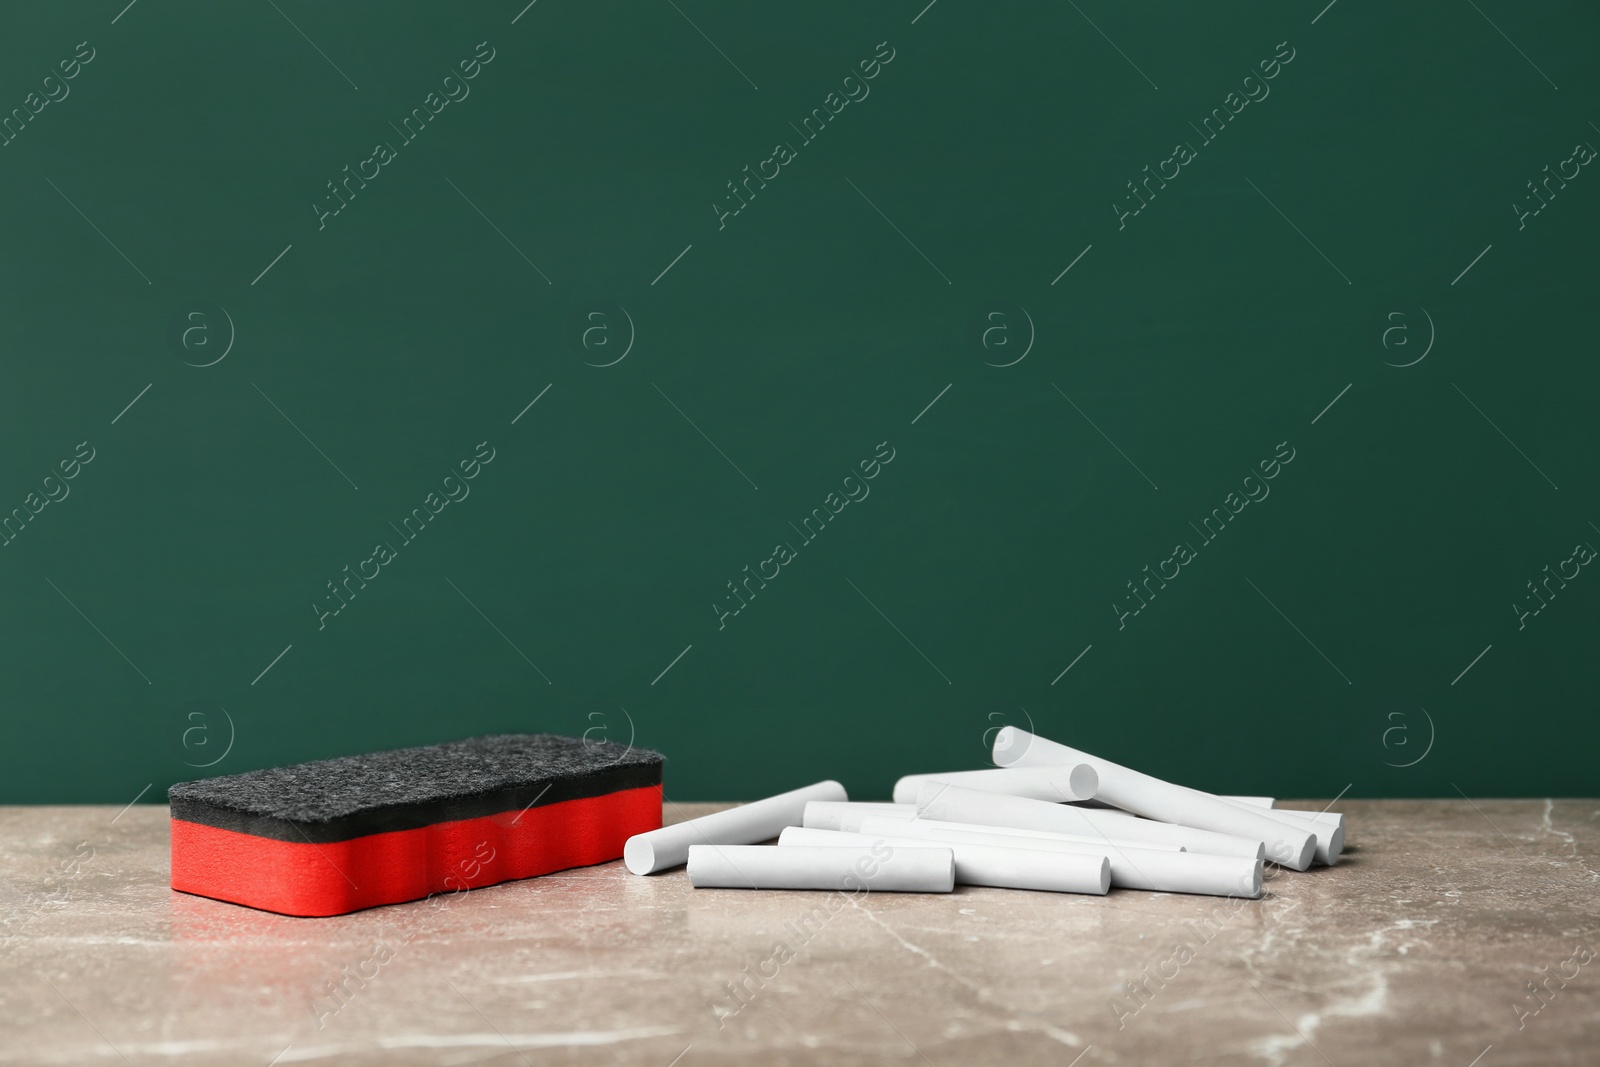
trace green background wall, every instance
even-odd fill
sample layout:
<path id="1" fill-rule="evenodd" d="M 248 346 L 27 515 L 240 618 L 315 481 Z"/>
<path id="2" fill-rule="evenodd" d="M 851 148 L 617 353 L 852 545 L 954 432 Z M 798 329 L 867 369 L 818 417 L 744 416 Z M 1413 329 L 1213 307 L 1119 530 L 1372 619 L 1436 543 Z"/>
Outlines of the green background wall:
<path id="1" fill-rule="evenodd" d="M 899 773 L 985 765 L 985 731 L 1011 721 L 1161 775 L 1220 791 L 1308 796 L 1594 793 L 1597 585 L 1573 546 L 1597 543 L 1594 313 L 1600 181 L 1573 146 L 1600 143 L 1595 8 L 1576 4 L 1004 4 L 485 3 L 407 4 L 97 2 L 7 6 L 0 41 L 0 107 L 21 109 L 0 152 L 0 509 L 22 508 L 0 553 L 1 801 L 154 801 L 176 779 L 496 731 L 586 732 L 663 750 L 673 799 L 745 798 L 832 776 L 863 798 L 885 795 Z M 481 444 L 494 457 L 409 544 L 393 528 Z M 476 51 L 489 61 L 408 144 L 396 127 Z M 337 615 L 326 585 L 382 543 L 396 555 Z M 736 616 L 728 586 L 783 541 L 796 555 Z M 327 187 L 381 143 L 395 155 L 335 216 Z M 781 141 L 795 154 L 737 215 L 727 183 L 765 165 Z M 859 495 L 807 543 L 800 520 L 849 487 Z M 795 127 L 846 89 L 858 94 L 808 143 Z M 1209 542 L 1200 521 L 1248 488 L 1258 495 Z M 1180 568 L 1137 615 L 1129 581 Z M 1577 576 L 1526 617 L 1545 566 Z M 1128 182 L 1178 170 L 1138 212 Z M 1268 483 L 1244 479 L 1277 451 L 1294 458 Z M 844 479 L 878 451 L 894 456 L 869 483 Z M 894 56 L 869 82 L 844 81 L 876 53 Z M 1559 170 L 1543 208 L 1526 185 Z M 44 77 L 92 49 L 70 82 Z M 1199 127 L 1215 108 L 1229 121 L 1210 141 Z M 70 482 L 45 476 L 91 449 Z"/>

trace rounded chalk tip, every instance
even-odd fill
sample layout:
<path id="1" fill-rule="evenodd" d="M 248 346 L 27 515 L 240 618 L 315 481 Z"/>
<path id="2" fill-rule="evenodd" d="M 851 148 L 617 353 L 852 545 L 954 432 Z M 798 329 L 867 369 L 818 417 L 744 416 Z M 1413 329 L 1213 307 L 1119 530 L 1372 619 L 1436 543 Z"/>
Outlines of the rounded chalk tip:
<path id="1" fill-rule="evenodd" d="M 1335 828 L 1330 835 L 1327 848 L 1329 865 L 1336 863 L 1343 849 L 1345 835 L 1342 826 Z"/>
<path id="2" fill-rule="evenodd" d="M 1254 864 L 1250 883 L 1248 887 L 1249 891 L 1246 895 L 1251 899 L 1257 899 L 1262 895 L 1264 874 L 1264 862 L 1258 859 Z"/>
<path id="3" fill-rule="evenodd" d="M 1308 834 L 1302 839 L 1284 839 L 1275 844 L 1272 855 L 1268 857 L 1281 864 L 1297 871 L 1303 871 L 1309 868 L 1315 856 L 1317 839 L 1315 834 Z"/>
<path id="4" fill-rule="evenodd" d="M 838 803 L 848 802 L 849 798 L 846 789 L 843 784 L 835 780 L 823 780 L 805 788 L 814 794 L 812 799 Z"/>
<path id="5" fill-rule="evenodd" d="M 1102 895 L 1108 893 L 1111 883 L 1111 870 L 1109 857 L 1102 857 L 1102 861 L 1099 879 L 1099 893 Z"/>
<path id="6" fill-rule="evenodd" d="M 995 736 L 992 752 L 993 762 L 1000 767 L 1009 766 L 1021 758 L 1024 747 L 1016 727 L 1008 725 L 1000 729 Z"/>
<path id="7" fill-rule="evenodd" d="M 649 875 L 655 868 L 655 850 L 651 842 L 643 835 L 637 835 L 630 838 L 625 842 L 623 859 L 628 870 L 635 875 Z"/>
<path id="8" fill-rule="evenodd" d="M 1069 777 L 1069 786 L 1076 800 L 1086 800 L 1094 798 L 1098 790 L 1099 780 L 1096 770 L 1090 764 L 1077 764 L 1071 771 Z"/>

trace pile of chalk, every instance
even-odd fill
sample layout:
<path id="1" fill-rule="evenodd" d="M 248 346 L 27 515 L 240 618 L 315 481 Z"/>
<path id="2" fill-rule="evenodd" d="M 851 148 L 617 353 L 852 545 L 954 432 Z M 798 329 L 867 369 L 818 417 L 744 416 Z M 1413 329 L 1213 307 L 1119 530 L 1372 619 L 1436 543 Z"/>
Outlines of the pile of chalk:
<path id="1" fill-rule="evenodd" d="M 994 738 L 994 768 L 907 776 L 895 783 L 892 803 L 851 803 L 840 783 L 828 781 L 630 837 L 623 854 L 629 871 L 642 876 L 685 864 L 694 887 L 949 892 L 958 884 L 1104 895 L 1110 887 L 1253 898 L 1261 896 L 1264 861 L 1297 871 L 1337 862 L 1345 841 L 1343 815 L 1275 810 L 1273 798 L 1220 796 L 1167 782 L 1019 729 L 1006 726 Z M 759 844 L 777 837 L 778 847 Z"/>

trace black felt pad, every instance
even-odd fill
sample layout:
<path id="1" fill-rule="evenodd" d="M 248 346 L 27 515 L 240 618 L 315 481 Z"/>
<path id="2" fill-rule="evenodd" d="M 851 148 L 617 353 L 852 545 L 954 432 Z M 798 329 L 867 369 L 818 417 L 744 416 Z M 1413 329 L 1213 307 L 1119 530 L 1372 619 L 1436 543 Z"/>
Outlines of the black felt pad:
<path id="1" fill-rule="evenodd" d="M 432 745 L 335 758 L 175 784 L 167 791 L 173 818 L 285 841 L 329 842 L 591 797 L 660 783 L 663 757 L 654 751 L 551 734 L 500 734 Z"/>

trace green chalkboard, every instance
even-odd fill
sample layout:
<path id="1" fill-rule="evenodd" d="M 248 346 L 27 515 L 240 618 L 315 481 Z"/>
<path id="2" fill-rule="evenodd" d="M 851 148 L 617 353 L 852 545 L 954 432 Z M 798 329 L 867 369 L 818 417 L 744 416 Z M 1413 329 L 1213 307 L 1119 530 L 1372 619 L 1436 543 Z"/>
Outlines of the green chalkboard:
<path id="1" fill-rule="evenodd" d="M 153 802 L 177 779 L 497 731 L 560 731 L 660 749 L 672 799 L 742 799 L 834 776 L 861 798 L 884 797 L 899 774 L 986 764 L 985 736 L 1008 721 L 1167 777 L 1223 792 L 1300 795 L 1592 794 L 1597 662 L 1594 301 L 1600 194 L 1595 8 L 1571 3 L 932 4 L 536 3 L 95 2 L 7 7 L 1 36 L 0 595 L 4 616 L 0 802 Z"/>

